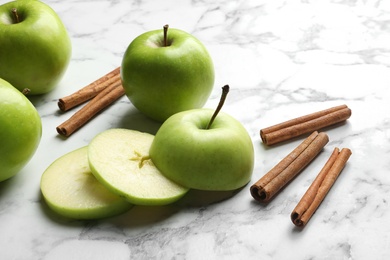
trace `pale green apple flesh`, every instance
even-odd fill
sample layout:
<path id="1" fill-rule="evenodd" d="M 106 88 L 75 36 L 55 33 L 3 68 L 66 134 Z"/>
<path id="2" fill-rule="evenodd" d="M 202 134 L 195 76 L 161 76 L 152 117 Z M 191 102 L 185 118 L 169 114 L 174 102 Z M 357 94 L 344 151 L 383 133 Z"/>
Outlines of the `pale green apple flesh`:
<path id="1" fill-rule="evenodd" d="M 213 88 L 214 82 L 214 66 L 210 55 L 205 47 L 200 41 L 190 34 L 180 30 L 172 28 L 167 31 L 167 46 L 164 45 L 164 36 L 163 29 L 147 32 L 135 38 L 128 47 L 124 55 L 121 66 L 121 75 L 123 86 L 126 91 L 126 94 L 134 106 L 145 115 L 160 122 L 165 121 L 169 116 L 182 111 L 202 107 L 208 99 Z"/>
<path id="2" fill-rule="evenodd" d="M 0 181 L 3 181 L 12 177 L 15 175 L 25 166 L 35 153 L 41 140 L 42 130 L 41 118 L 34 106 L 23 94 L 9 83 L 1 79 L 0 80 Z"/>
<path id="3" fill-rule="evenodd" d="M 88 156 L 91 170 L 95 177 L 108 189 L 112 192 L 127 199 L 131 203 L 139 205 L 163 205 L 171 203 L 178 200 L 187 193 L 188 188 L 179 185 L 163 176 L 155 166 L 149 155 L 149 151 L 154 135 L 133 130 L 125 129 L 110 129 L 99 134 L 91 140 L 88 150 Z"/>
<path id="4" fill-rule="evenodd" d="M 53 9 L 46 4 L 40 1 L 11 1 L 0 6 L 0 77 L 12 84 L 13 86 L 21 91 L 25 89 L 30 89 L 29 95 L 47 93 L 55 88 L 65 72 L 71 57 L 71 42 L 65 26 Z"/>
<path id="5" fill-rule="evenodd" d="M 158 168 L 165 176 L 181 185 L 194 189 L 205 190 L 226 191 L 240 188 L 247 184 L 251 179 L 254 163 L 254 151 L 252 142 L 246 130 L 239 121 L 225 113 L 219 113 L 209 129 L 206 129 L 214 111 L 210 109 L 195 109 L 178 113 L 170 117 L 162 124 L 155 137 L 150 149 L 150 155 L 153 161 Z"/>
<path id="6" fill-rule="evenodd" d="M 130 203 L 122 198 L 112 193 L 96 180 L 89 169 L 88 156 L 87 157 L 88 147 L 83 147 L 64 155 L 53 162 L 42 174 L 40 186 L 43 197 L 49 207 L 58 214 L 67 217 L 77 219 L 96 219 L 114 216 L 125 212 L 133 206 Z"/>

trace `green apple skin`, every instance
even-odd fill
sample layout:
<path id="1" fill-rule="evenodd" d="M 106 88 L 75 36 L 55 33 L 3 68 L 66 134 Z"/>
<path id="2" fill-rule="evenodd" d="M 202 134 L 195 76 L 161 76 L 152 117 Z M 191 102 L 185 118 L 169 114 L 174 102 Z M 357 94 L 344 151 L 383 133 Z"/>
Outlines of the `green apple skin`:
<path id="1" fill-rule="evenodd" d="M 22 93 L 7 82 L 1 79 L 0 80 L 0 181 L 3 181 L 12 177 L 18 173 L 28 162 L 34 154 L 40 142 L 42 133 L 42 128 L 41 119 L 37 111 L 33 105 Z"/>
<path id="2" fill-rule="evenodd" d="M 58 84 L 66 70 L 71 56 L 71 42 L 66 29 L 57 14 L 47 5 L 37 0 L 20 0 L 6 3 L 0 6 L 0 77 L 7 81 L 19 90 L 30 89 L 29 95 L 45 94 L 53 90 Z M 19 22 L 15 21 L 11 9 L 16 7 L 19 18 Z"/>
<path id="3" fill-rule="evenodd" d="M 204 108 L 191 110 L 178 113 L 172 116 L 165 121 L 157 132 L 150 149 L 150 155 L 155 165 L 166 177 L 183 186 L 194 189 L 203 190 L 225 191 L 237 189 L 244 186 L 250 181 L 254 165 L 254 150 L 253 145 L 248 133 L 239 121 L 227 114 L 220 112 L 209 129 L 205 129 L 214 111 Z"/>
<path id="4" fill-rule="evenodd" d="M 190 34 L 180 30 L 172 28 L 168 30 L 168 46 L 163 46 L 164 39 L 163 30 L 156 30 L 144 33 L 134 39 L 128 47 L 124 55 L 121 66 L 121 75 L 123 86 L 129 99 L 136 108 L 147 116 L 157 121 L 162 122 L 175 113 L 191 109 L 203 107 L 210 95 L 214 84 L 214 68 L 212 60 L 206 48 L 200 41 Z"/>

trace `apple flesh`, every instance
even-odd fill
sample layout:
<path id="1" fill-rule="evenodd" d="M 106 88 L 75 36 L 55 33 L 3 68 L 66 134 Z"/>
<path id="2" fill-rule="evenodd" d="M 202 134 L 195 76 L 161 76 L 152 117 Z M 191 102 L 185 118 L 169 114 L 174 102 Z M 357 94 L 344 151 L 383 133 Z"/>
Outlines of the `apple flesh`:
<path id="1" fill-rule="evenodd" d="M 87 153 L 89 147 L 83 147 L 62 156 L 53 162 L 42 174 L 40 186 L 43 197 L 49 208 L 58 214 L 67 217 L 77 219 L 94 219 L 110 217 L 123 213 L 130 209 L 133 206 L 125 200 L 107 190 L 104 186 L 97 181 L 90 171 Z"/>
<path id="2" fill-rule="evenodd" d="M 150 158 L 149 153 L 150 146 L 154 138 L 153 135 L 133 130 L 123 129 L 110 129 L 99 134 L 93 138 L 88 146 L 88 155 L 90 167 L 93 174 L 105 187 L 115 194 L 126 199 L 131 203 L 137 205 L 163 205 L 171 203 L 178 200 L 188 192 L 188 188 L 183 187 L 164 177 L 161 173 L 155 166 Z"/>
<path id="3" fill-rule="evenodd" d="M 246 130 L 239 121 L 225 113 L 219 113 L 211 125 L 209 129 L 206 129 L 214 111 L 212 109 L 195 109 L 181 112 L 172 116 L 165 121 L 157 132 L 150 149 L 150 155 L 157 168 L 168 178 L 181 185 L 192 189 L 205 190 L 224 191 L 237 189 L 247 184 L 251 179 L 254 163 L 254 151 L 252 142 Z"/>
<path id="4" fill-rule="evenodd" d="M 29 89 L 31 95 L 47 93 L 55 88 L 62 77 L 69 63 L 71 54 L 71 42 L 65 27 L 60 19 L 53 9 L 47 5 L 39 1 L 15 1 L 9 2 L 0 6 L 0 77 L 12 84 L 13 86 L 21 91 L 25 89 Z"/>
<path id="5" fill-rule="evenodd" d="M 18 90 L 9 83 L 1 79 L 0 80 L 0 165 L 0 181 L 3 181 L 12 177 L 18 173 L 28 162 L 34 154 L 40 142 L 42 133 L 42 128 L 41 119 L 37 111 L 31 102 Z"/>
<path id="6" fill-rule="evenodd" d="M 160 122 L 164 121 L 170 116 L 178 112 L 191 109 L 203 107 L 210 95 L 214 84 L 214 69 L 211 57 L 203 44 L 193 36 L 181 30 L 175 29 L 169 29 L 165 38 L 162 30 L 156 30 L 144 33 L 134 39 L 128 47 L 124 55 L 121 66 L 121 73 L 122 83 L 128 98 L 137 109 L 147 116 Z"/>

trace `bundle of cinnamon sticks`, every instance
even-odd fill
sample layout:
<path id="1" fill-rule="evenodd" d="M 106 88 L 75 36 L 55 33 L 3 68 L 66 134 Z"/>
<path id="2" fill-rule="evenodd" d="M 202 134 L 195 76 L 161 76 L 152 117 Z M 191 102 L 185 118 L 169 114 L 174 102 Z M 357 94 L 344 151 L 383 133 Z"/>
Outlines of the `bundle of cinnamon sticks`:
<path id="1" fill-rule="evenodd" d="M 311 133 L 305 140 L 261 178 L 250 187 L 250 193 L 255 200 L 262 202 L 269 202 L 277 193 L 297 176 L 320 152 L 329 141 L 327 134 L 323 132 L 319 133 L 318 130 L 346 120 L 351 116 L 351 111 L 346 105 L 342 105 L 299 117 L 261 130 L 260 135 L 262 140 L 266 145 L 270 145 L 291 139 L 306 133 Z M 301 227 L 305 226 L 311 217 L 320 205 L 346 164 L 352 153 L 350 149 L 346 148 L 340 149 L 336 147 L 325 165 L 313 182 L 291 214 L 290 218 L 295 225 Z"/>
<path id="2" fill-rule="evenodd" d="M 120 67 L 117 68 L 79 90 L 68 96 L 59 99 L 58 104 L 59 109 L 64 112 L 69 110 L 89 100 L 89 102 L 66 121 L 55 128 L 59 134 L 67 137 L 71 135 L 77 130 L 83 126 L 97 114 L 125 94 L 125 92 L 122 86 L 120 74 Z"/>

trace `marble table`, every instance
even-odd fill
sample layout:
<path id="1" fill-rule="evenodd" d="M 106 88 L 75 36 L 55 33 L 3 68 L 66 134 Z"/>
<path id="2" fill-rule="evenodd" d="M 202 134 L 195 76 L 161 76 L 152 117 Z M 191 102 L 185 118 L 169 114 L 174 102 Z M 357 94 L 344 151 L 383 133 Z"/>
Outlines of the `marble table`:
<path id="1" fill-rule="evenodd" d="M 352 1 L 249 1 L 214 0 L 210 1 L 177 1 L 73 0 L 67 1 L 45 0 L 59 15 L 68 29 L 73 45 L 72 59 L 66 73 L 57 88 L 49 94 L 31 98 L 42 118 L 43 134 L 39 148 L 33 158 L 17 176 L 0 184 L 0 259 L 257 259 L 390 259 L 390 210 L 389 206 L 390 184 L 390 89 L 390 2 L 382 0 Z M 88 144 L 95 135 L 107 129 L 120 127 L 155 133 L 160 125 L 138 112 L 125 96 L 70 137 L 62 138 L 54 129 L 74 112 L 60 113 L 57 107 L 58 99 L 77 90 L 120 65 L 124 51 L 133 38 L 146 31 L 161 28 L 166 23 L 194 35 L 206 45 L 214 61 L 216 74 L 215 87 L 205 107 L 214 108 L 218 102 L 222 85 L 229 83 L 231 90 L 223 110 L 238 119 L 246 128 L 252 139 L 255 150 L 255 165 L 251 182 L 238 192 L 220 193 L 192 191 L 179 202 L 167 206 L 155 207 L 135 206 L 125 214 L 107 219 L 91 221 L 80 221 L 63 218 L 50 211 L 42 199 L 39 186 L 42 173 L 55 159 L 75 149 Z M 325 129 L 331 140 L 316 159 L 268 204 L 257 203 L 251 196 L 248 188 L 301 142 L 302 137 L 270 147 L 263 145 L 259 135 L 260 129 L 290 118 L 341 104 L 347 104 L 352 110 L 352 116 L 345 124 Z M 290 214 L 327 159 L 333 147 L 349 147 L 353 154 L 333 187 L 306 227 L 302 229 L 294 227 L 290 219 Z"/>

